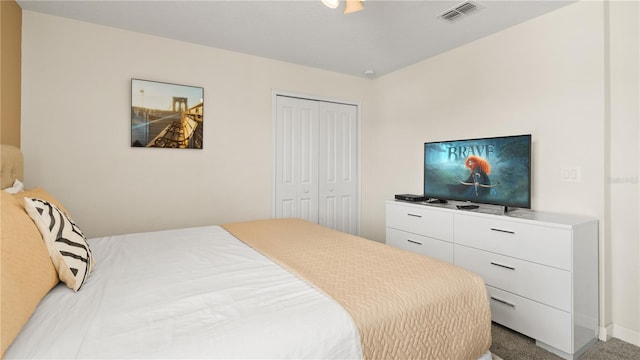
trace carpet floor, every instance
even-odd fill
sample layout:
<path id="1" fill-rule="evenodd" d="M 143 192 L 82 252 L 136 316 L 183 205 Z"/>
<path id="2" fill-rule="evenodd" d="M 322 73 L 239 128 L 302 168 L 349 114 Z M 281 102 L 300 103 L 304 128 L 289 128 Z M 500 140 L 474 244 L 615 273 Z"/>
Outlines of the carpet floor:
<path id="1" fill-rule="evenodd" d="M 562 360 L 562 358 L 535 345 L 534 340 L 495 323 L 492 326 L 492 340 L 491 353 L 504 360 Z M 588 349 L 578 360 L 640 360 L 640 347 L 635 346 L 618 339 L 614 338 L 605 342 L 599 340 Z"/>

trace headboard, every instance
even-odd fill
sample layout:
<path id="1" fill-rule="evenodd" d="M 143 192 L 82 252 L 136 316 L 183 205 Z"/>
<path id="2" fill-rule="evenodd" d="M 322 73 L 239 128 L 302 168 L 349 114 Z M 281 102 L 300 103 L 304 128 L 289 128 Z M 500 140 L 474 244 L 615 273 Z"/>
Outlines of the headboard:
<path id="1" fill-rule="evenodd" d="M 15 194 L 0 189 L 0 214 L 0 254 L 2 291 L 0 291 L 0 302 L 2 306 L 2 321 L 0 321 L 0 358 L 3 358 L 6 350 L 25 324 L 43 297 L 60 281 L 55 267 L 49 255 L 47 247 L 37 226 L 25 210 L 24 203 L 24 198 L 29 197 L 41 199 L 52 203 L 60 208 L 61 204 L 42 188 L 36 188 L 19 192 Z M 23 180 L 23 155 L 19 148 L 11 145 L 0 144 L 0 175 L 2 189 L 12 186 L 15 179 Z"/>
<path id="2" fill-rule="evenodd" d="M 23 181 L 24 164 L 23 163 L 23 155 L 20 149 L 12 145 L 1 144 L 0 151 L 0 173 L 1 177 L 0 182 L 0 189 L 4 189 L 13 185 L 15 179 Z"/>

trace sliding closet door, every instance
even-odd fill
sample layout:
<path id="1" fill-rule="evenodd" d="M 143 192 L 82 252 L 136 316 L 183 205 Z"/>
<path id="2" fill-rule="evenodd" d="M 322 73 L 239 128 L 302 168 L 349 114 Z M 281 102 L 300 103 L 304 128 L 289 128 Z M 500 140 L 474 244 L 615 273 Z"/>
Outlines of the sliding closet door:
<path id="1" fill-rule="evenodd" d="M 357 235 L 358 203 L 358 190 L 357 117 L 357 106 L 351 105 L 323 102 L 319 106 L 319 191 L 319 223 L 332 228 Z"/>
<path id="2" fill-rule="evenodd" d="M 356 106 L 276 95 L 275 144 L 274 209 L 274 217 L 278 218 L 289 217 L 300 218 L 332 228 L 358 235 L 358 127 Z"/>
<path id="3" fill-rule="evenodd" d="M 275 167 L 275 218 L 301 218 L 318 224 L 318 102 L 281 96 L 277 96 L 276 105 Z"/>

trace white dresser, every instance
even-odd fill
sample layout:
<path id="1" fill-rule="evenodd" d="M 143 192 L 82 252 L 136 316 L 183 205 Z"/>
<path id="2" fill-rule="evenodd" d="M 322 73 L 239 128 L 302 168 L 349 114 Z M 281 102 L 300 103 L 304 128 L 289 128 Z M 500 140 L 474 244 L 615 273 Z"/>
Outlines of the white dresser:
<path id="1" fill-rule="evenodd" d="M 498 207 L 482 207 L 476 210 L 460 210 L 449 204 L 429 204 L 388 201 L 386 205 L 386 242 L 390 245 L 434 257 L 457 265 L 481 275 L 487 286 L 493 321 L 535 339 L 538 345 L 566 359 L 576 358 L 597 338 L 598 318 L 598 223 L 596 218 L 545 213 L 526 210 L 516 210 L 504 215 Z"/>

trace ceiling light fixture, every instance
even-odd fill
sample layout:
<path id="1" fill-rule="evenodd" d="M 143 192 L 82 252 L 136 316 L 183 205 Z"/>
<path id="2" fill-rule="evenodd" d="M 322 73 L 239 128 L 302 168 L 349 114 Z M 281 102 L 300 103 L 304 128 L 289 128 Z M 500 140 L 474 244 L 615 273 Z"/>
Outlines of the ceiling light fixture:
<path id="1" fill-rule="evenodd" d="M 346 0 L 345 5 L 344 14 L 346 14 L 355 12 L 359 11 L 363 9 L 362 1 L 358 0 Z"/>
<path id="2" fill-rule="evenodd" d="M 326 6 L 332 9 L 334 9 L 338 7 L 339 5 L 339 1 L 337 0 L 322 0 L 322 3 Z"/>
<path id="3" fill-rule="evenodd" d="M 344 14 L 347 14 L 359 11 L 363 9 L 363 7 L 362 0 L 345 0 L 345 3 Z M 324 5 L 332 9 L 336 9 L 339 5 L 339 1 L 337 0 L 321 0 Z"/>

